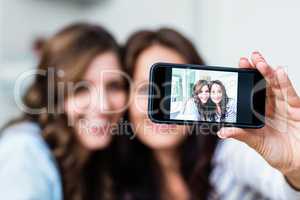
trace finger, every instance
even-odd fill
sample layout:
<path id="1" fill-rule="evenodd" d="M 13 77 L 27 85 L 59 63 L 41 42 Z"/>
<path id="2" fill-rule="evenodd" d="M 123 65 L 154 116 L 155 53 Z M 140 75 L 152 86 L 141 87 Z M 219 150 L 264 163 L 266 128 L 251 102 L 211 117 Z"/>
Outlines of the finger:
<path id="1" fill-rule="evenodd" d="M 266 117 L 272 117 L 275 112 L 275 95 L 271 88 L 269 86 L 266 90 Z"/>
<path id="2" fill-rule="evenodd" d="M 282 99 L 278 81 L 275 74 L 275 70 L 274 70 L 265 62 L 260 62 L 256 64 L 256 66 L 257 70 L 262 74 L 267 83 L 266 87 L 267 93 L 267 101 L 271 102 L 275 102 L 277 98 L 278 100 L 281 99 Z"/>
<path id="3" fill-rule="evenodd" d="M 274 75 L 274 70 L 265 62 L 258 62 L 255 66 L 255 67 L 262 75 L 266 80 L 269 85 L 272 86 L 274 85 L 274 79 L 273 81 Z"/>
<path id="4" fill-rule="evenodd" d="M 259 144 L 262 142 L 260 138 L 260 136 L 261 134 L 256 133 L 257 131 L 253 129 L 251 130 L 238 128 L 226 127 L 227 128 L 222 128 L 217 134 L 219 137 L 223 139 L 230 138 L 236 139 L 240 141 L 245 143 L 254 148 L 256 148 L 261 145 Z"/>
<path id="5" fill-rule="evenodd" d="M 256 66 L 259 62 L 263 62 L 267 63 L 265 59 L 260 52 L 256 51 L 254 51 L 251 55 L 251 60 L 254 66 Z"/>
<path id="6" fill-rule="evenodd" d="M 267 83 L 267 89 L 266 87 L 267 95 L 267 104 L 266 115 L 269 117 L 273 116 L 273 115 L 275 111 L 276 100 L 279 100 L 283 98 L 279 89 L 279 84 L 277 79 L 275 75 L 275 70 L 271 68 L 262 55 L 258 52 L 253 52 L 251 56 L 252 63 L 254 64 L 256 69 L 262 74 L 265 79 Z"/>
<path id="7" fill-rule="evenodd" d="M 290 106 L 295 107 L 300 107 L 300 99 L 287 74 L 283 68 L 282 67 L 278 67 L 276 71 L 276 75 L 282 96 L 284 99 Z"/>
<path id="8" fill-rule="evenodd" d="M 253 67 L 249 60 L 245 57 L 241 57 L 239 61 L 239 67 L 242 68 L 253 68 Z"/>
<path id="9" fill-rule="evenodd" d="M 251 56 L 251 60 L 254 66 L 264 77 L 269 83 L 271 83 L 274 75 L 274 71 L 266 61 L 262 55 L 258 52 L 256 51 L 254 52 L 253 52 Z"/>
<path id="10" fill-rule="evenodd" d="M 279 83 L 278 74 L 278 69 L 280 68 L 276 68 L 274 71 L 274 75 L 272 79 L 272 88 L 271 88 L 275 96 L 274 95 L 275 99 L 276 100 L 280 100 L 282 102 L 286 101 L 285 100 L 284 95 L 285 97 L 285 95 Z"/>

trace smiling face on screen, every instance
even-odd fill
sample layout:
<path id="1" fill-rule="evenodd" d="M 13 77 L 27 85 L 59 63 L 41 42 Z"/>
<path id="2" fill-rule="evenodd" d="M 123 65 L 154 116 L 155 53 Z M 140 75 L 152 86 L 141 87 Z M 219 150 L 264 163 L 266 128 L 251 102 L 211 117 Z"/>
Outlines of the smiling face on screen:
<path id="1" fill-rule="evenodd" d="M 219 105 L 222 100 L 223 96 L 223 91 L 221 85 L 217 84 L 218 83 L 213 83 L 211 87 L 210 92 L 211 99 L 215 104 Z"/>

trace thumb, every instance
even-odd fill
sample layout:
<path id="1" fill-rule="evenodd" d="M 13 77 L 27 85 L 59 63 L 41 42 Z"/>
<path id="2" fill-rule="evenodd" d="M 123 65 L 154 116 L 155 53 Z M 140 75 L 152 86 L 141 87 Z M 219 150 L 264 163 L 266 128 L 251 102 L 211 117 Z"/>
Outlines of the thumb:
<path id="1" fill-rule="evenodd" d="M 263 139 L 262 134 L 253 129 L 245 129 L 230 127 L 223 127 L 225 128 L 221 128 L 218 132 L 217 135 L 222 139 L 232 138 L 238 140 L 247 144 L 251 147 L 255 149 L 262 145 L 263 141 Z"/>

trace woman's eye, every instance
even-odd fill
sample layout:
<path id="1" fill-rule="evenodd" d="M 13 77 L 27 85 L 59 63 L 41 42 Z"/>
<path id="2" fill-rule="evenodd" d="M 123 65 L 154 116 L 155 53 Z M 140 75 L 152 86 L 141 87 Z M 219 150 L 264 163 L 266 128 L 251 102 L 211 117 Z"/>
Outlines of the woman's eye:
<path id="1" fill-rule="evenodd" d="M 107 90 L 112 91 L 120 91 L 125 89 L 125 85 L 123 83 L 117 82 L 113 82 L 107 85 Z"/>
<path id="2" fill-rule="evenodd" d="M 90 90 L 86 87 L 80 87 L 76 88 L 76 90 L 74 92 L 75 95 L 83 94 L 89 91 Z"/>

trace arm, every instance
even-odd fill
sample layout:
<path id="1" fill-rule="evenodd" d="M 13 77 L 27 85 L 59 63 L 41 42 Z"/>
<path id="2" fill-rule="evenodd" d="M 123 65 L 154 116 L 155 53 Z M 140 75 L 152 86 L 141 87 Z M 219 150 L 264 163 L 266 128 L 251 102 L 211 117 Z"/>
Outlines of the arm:
<path id="1" fill-rule="evenodd" d="M 265 161 L 269 165 L 279 171 L 284 179 L 283 184 L 285 184 L 289 190 L 299 194 L 300 186 L 300 147 L 300 99 L 290 81 L 286 73 L 282 68 L 278 68 L 275 70 L 270 67 L 260 53 L 254 52 L 252 55 L 252 63 L 246 58 L 241 58 L 240 63 L 240 67 L 257 68 L 267 81 L 266 123 L 264 127 L 259 129 L 222 128 L 218 133 L 218 136 L 223 139 L 228 138 L 233 138 L 245 143 L 258 153 Z M 270 178 L 272 184 L 272 178 Z"/>
<path id="2" fill-rule="evenodd" d="M 231 139 L 227 139 L 229 140 L 223 141 L 219 144 L 216 152 L 214 161 L 216 166 L 217 172 L 222 174 L 222 177 L 219 177 L 217 181 L 213 181 L 217 187 L 223 183 L 219 183 L 227 179 L 224 177 L 229 177 L 235 183 L 234 186 L 227 185 L 225 191 L 234 193 L 240 191 L 236 188 L 236 185 L 240 186 L 244 188 L 250 187 L 252 192 L 253 193 L 257 192 L 261 193 L 265 197 L 272 199 L 300 199 L 300 192 L 298 192 L 291 187 L 290 186 L 285 179 L 282 173 L 276 169 L 270 166 L 264 159 L 251 148 L 245 144 L 241 142 Z M 241 196 L 246 194 L 240 193 Z M 229 193 L 224 195 L 230 195 Z"/>

